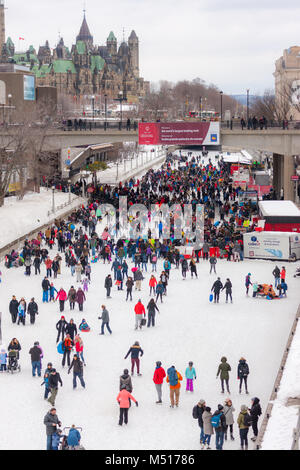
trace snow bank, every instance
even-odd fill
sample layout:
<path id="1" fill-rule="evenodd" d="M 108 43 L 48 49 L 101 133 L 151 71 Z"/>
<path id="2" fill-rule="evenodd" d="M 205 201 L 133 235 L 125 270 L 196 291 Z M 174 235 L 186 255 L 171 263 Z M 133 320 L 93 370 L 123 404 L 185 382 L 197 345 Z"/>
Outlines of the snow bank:
<path id="1" fill-rule="evenodd" d="M 26 194 L 22 200 L 18 200 L 14 197 L 5 198 L 4 205 L 0 209 L 0 226 L 2 227 L 0 239 L 0 249 L 8 244 L 45 224 L 56 217 L 62 216 L 66 212 L 85 202 L 83 199 L 71 194 L 71 204 L 55 212 L 48 215 L 48 211 L 52 210 L 52 189 L 41 188 L 40 194 L 31 192 Z M 56 208 L 68 202 L 70 194 L 57 191 L 55 191 L 54 199 Z"/>

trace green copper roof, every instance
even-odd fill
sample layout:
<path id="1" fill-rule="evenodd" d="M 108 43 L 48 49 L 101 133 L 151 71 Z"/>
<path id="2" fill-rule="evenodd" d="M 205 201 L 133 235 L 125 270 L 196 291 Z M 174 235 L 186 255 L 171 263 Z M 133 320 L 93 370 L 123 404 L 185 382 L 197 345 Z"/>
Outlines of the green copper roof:
<path id="1" fill-rule="evenodd" d="M 76 46 L 78 54 L 81 55 L 85 54 L 86 50 L 86 46 L 84 42 L 82 41 L 77 41 Z"/>
<path id="2" fill-rule="evenodd" d="M 107 41 L 117 41 L 117 40 L 113 32 L 111 31 L 107 39 Z"/>
<path id="3" fill-rule="evenodd" d="M 59 59 L 60 60 L 55 60 L 53 63 L 53 69 L 55 73 L 66 73 L 69 71 L 74 74 L 76 73 L 76 70 L 74 65 L 72 61 L 71 60 L 67 60 Z"/>
<path id="4" fill-rule="evenodd" d="M 105 64 L 105 60 L 100 56 L 91 55 L 91 68 L 92 74 L 95 70 L 96 69 L 98 71 L 102 70 Z"/>
<path id="5" fill-rule="evenodd" d="M 7 46 L 11 45 L 14 46 L 14 44 L 11 38 L 9 37 L 8 36 L 6 43 Z"/>
<path id="6" fill-rule="evenodd" d="M 40 68 L 38 65 L 34 65 L 34 67 L 32 67 L 31 71 L 35 74 L 37 78 L 41 78 L 50 73 L 52 66 L 51 64 L 43 64 Z"/>

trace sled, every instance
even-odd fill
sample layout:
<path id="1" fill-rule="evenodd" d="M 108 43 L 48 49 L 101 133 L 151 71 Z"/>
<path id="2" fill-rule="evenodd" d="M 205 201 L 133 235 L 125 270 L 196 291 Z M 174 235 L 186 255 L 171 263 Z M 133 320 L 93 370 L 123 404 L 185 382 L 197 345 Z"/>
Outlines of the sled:
<path id="1" fill-rule="evenodd" d="M 209 302 L 212 302 L 213 300 L 213 294 L 210 294 L 209 298 Z"/>

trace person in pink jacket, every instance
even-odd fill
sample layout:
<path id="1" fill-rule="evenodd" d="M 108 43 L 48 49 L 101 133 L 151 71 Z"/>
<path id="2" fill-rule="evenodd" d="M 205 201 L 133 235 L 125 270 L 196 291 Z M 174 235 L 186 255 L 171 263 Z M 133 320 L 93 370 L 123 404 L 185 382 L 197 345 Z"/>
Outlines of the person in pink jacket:
<path id="1" fill-rule="evenodd" d="M 119 425 L 122 426 L 123 422 L 123 418 L 125 424 L 128 424 L 128 412 L 130 405 L 130 399 L 134 401 L 136 405 L 137 406 L 138 406 L 138 402 L 137 401 L 126 389 L 126 384 L 123 384 L 119 393 L 117 397 L 117 400 L 120 406 L 120 410 Z"/>
<path id="2" fill-rule="evenodd" d="M 66 291 L 62 288 L 60 288 L 57 295 L 56 300 L 59 299 L 60 307 L 60 312 L 63 312 L 64 310 L 64 304 L 68 297 Z"/>
<path id="3" fill-rule="evenodd" d="M 83 342 L 82 338 L 78 335 L 76 335 L 74 340 L 75 346 L 76 351 L 77 353 L 80 357 L 84 365 L 85 367 L 86 365 L 83 355 Z"/>

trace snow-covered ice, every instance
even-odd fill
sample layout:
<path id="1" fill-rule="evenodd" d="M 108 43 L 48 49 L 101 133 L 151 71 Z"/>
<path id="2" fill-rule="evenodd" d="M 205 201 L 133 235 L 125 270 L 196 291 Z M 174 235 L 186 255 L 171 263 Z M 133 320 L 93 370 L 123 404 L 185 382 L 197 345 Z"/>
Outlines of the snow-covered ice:
<path id="1" fill-rule="evenodd" d="M 134 331 L 134 305 L 140 297 L 145 305 L 149 300 L 148 284 L 150 273 L 146 274 L 141 293 L 134 292 L 133 302 L 125 302 L 125 291 L 118 291 L 114 285 L 111 299 L 105 299 L 104 280 L 111 267 L 99 262 L 93 265 L 92 280 L 82 314 L 77 310 L 70 312 L 68 305 L 64 313 L 68 321 L 72 316 L 78 326 L 83 316 L 91 327 L 91 333 L 82 333 L 84 344 L 86 391 L 79 387 L 73 392 L 71 374 L 61 367 L 61 356 L 57 353 L 55 324 L 61 316 L 57 304 L 41 304 L 41 283 L 45 269 L 40 276 L 25 277 L 23 268 L 5 269 L 2 264 L 3 281 L 1 285 L 0 308 L 2 313 L 3 344 L 6 348 L 12 337 L 18 337 L 22 347 L 20 359 L 21 372 L 14 374 L 1 373 L 0 400 L 2 404 L 0 439 L 0 449 L 44 449 L 46 444 L 45 427 L 42 421 L 50 406 L 43 398 L 42 378 L 32 377 L 29 350 L 34 341 L 39 341 L 44 351 L 43 368 L 50 360 L 61 374 L 64 386 L 59 390 L 56 402 L 57 412 L 64 426 L 75 424 L 83 427 L 83 444 L 88 449 L 199 449 L 199 430 L 197 421 L 192 418 L 192 407 L 202 397 L 214 411 L 227 395 L 220 394 L 220 383 L 216 373 L 221 356 L 226 355 L 232 368 L 230 383 L 236 420 L 241 404 L 249 405 L 252 396 L 258 396 L 265 410 L 299 301 L 298 286 L 299 280 L 292 277 L 295 265 L 287 265 L 288 299 L 268 301 L 245 296 L 244 276 L 251 271 L 253 280 L 271 283 L 274 263 L 267 261 L 247 261 L 236 263 L 218 260 L 217 272 L 223 281 L 229 276 L 233 285 L 233 304 L 225 304 L 225 293 L 219 305 L 209 303 L 208 298 L 215 275 L 209 275 L 209 263 L 202 261 L 198 264 L 198 280 L 182 280 L 180 271 L 172 268 L 167 296 L 157 315 L 155 328 L 145 328 L 141 331 Z M 152 379 L 156 360 L 161 360 L 165 369 L 174 364 L 183 376 L 189 360 L 193 360 L 197 373 L 194 393 L 185 392 L 185 379 L 182 384 L 179 409 L 169 409 L 169 387 L 163 384 L 163 405 L 156 405 L 156 392 Z M 128 426 L 118 427 L 118 406 L 116 400 L 120 376 L 124 368 L 130 368 L 130 359 L 124 360 L 125 355 L 135 340 L 139 341 L 145 353 L 141 360 L 141 377 L 133 377 L 133 394 L 140 406 L 130 408 Z M 13 294 L 28 301 L 34 296 L 40 306 L 35 325 L 12 325 L 7 305 Z M 246 358 L 250 366 L 249 395 L 239 395 L 236 368 L 241 355 Z M 112 335 L 99 336 L 101 321 L 97 319 L 103 302 L 109 310 Z M 62 274 L 54 284 L 58 289 L 62 286 L 67 289 L 76 282 L 62 262 Z M 239 449 L 238 429 L 235 423 L 234 434 L 237 440 L 225 444 L 225 449 Z M 163 269 L 161 260 L 158 264 L 158 274 Z"/>

